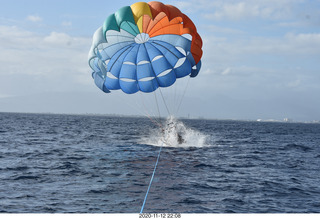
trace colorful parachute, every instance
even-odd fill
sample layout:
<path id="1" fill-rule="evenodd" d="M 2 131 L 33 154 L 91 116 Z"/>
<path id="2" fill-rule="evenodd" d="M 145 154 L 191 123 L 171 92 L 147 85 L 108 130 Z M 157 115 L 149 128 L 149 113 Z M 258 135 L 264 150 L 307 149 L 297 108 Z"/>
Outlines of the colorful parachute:
<path id="1" fill-rule="evenodd" d="M 160 87 L 168 87 L 175 83 L 176 79 L 188 76 L 193 77 L 197 76 L 201 66 L 202 46 L 202 41 L 192 21 L 176 7 L 153 1 L 148 3 L 140 2 L 121 8 L 116 12 L 108 17 L 100 28 L 94 33 L 92 46 L 89 53 L 89 64 L 93 71 L 92 76 L 97 86 L 107 94 L 112 90 L 120 89 L 124 92 L 130 94 L 140 91 L 145 92 L 151 92 Z"/>

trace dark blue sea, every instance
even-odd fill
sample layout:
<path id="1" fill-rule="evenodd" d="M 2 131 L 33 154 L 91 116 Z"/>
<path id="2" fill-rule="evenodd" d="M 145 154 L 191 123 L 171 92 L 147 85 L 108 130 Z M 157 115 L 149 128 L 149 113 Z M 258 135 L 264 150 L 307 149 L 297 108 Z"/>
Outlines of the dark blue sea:
<path id="1" fill-rule="evenodd" d="M 175 145 L 171 144 L 161 146 L 159 127 L 147 118 L 85 115 L 28 114 L 18 113 L 0 113 L 0 213 L 139 213 L 146 193 L 160 148 L 162 149 L 159 161 L 144 210 L 146 212 L 201 213 L 320 213 L 320 124 L 216 120 L 206 120 L 186 119 L 176 120 L 184 129 L 184 143 Z"/>

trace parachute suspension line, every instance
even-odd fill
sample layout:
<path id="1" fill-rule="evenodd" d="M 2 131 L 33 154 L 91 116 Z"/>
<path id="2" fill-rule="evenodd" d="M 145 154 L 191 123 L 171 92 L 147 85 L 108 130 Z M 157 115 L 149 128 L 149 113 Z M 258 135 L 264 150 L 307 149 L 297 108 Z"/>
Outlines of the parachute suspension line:
<path id="1" fill-rule="evenodd" d="M 174 96 L 172 104 L 172 109 L 175 109 L 176 112 L 176 110 L 175 103 L 179 102 L 176 100 L 178 99 L 177 96 L 177 86 L 174 86 Z"/>
<path id="2" fill-rule="evenodd" d="M 157 107 L 158 115 L 160 120 L 161 116 L 159 106 L 157 98 L 156 92 L 152 92 L 154 93 L 154 95 Z"/>
<path id="3" fill-rule="evenodd" d="M 144 207 L 145 206 L 148 194 L 151 187 L 152 182 L 156 171 L 157 166 L 159 161 L 160 155 L 162 149 L 163 143 L 162 146 L 160 148 L 157 159 L 155 165 L 152 176 L 150 180 L 149 184 L 144 200 L 143 204 L 140 211 L 140 214 L 143 213 Z"/>
<path id="4" fill-rule="evenodd" d="M 152 119 L 152 117 L 148 115 L 146 115 L 150 120 L 152 122 L 160 128 L 163 129 L 163 126 L 160 124 L 162 123 L 160 123 L 156 120 Z"/>
<path id="5" fill-rule="evenodd" d="M 120 105 L 124 103 L 129 107 L 132 108 L 138 112 L 138 113 L 145 114 L 144 112 L 135 105 L 129 102 L 124 97 L 123 99 L 122 95 L 118 95 L 117 99 L 116 97 L 114 101 L 117 101 L 119 104 Z"/>
<path id="6" fill-rule="evenodd" d="M 190 79 L 190 76 L 187 81 L 187 83 L 185 87 L 181 98 L 177 109 L 176 114 L 177 114 L 179 110 L 183 100 L 188 87 Z"/>
<path id="7" fill-rule="evenodd" d="M 169 49 L 171 48 L 168 48 L 165 46 L 161 44 L 156 42 L 157 41 L 153 41 L 152 43 L 157 45 L 165 49 L 178 59 L 180 58 Z M 172 115 L 171 114 L 168 107 L 166 102 L 163 96 L 163 94 L 161 90 L 161 87 L 159 87 L 159 90 L 163 101 L 167 111 L 168 115 Z"/>
<path id="8" fill-rule="evenodd" d="M 148 112 L 147 108 L 145 104 L 144 99 L 141 93 L 140 92 L 141 101 L 144 108 L 144 114 L 148 119 L 149 117 L 149 120 L 160 128 L 162 128 L 162 124 L 158 121 L 156 120 L 158 119 L 153 119 L 152 117 Z M 155 118 L 157 117 L 155 116 L 154 116 Z"/>
<path id="9" fill-rule="evenodd" d="M 119 104 L 125 103 L 127 105 L 131 108 L 135 109 L 137 112 L 142 114 L 147 117 L 150 121 L 160 128 L 163 128 L 162 124 L 158 121 L 154 119 L 152 119 L 152 115 L 151 117 L 145 109 L 143 110 L 140 108 L 136 106 L 138 105 L 131 104 L 124 98 L 123 98 L 120 94 L 119 99 L 123 100 L 121 101 L 120 101 L 117 99 L 115 100 L 119 102 Z M 143 97 L 142 99 L 142 103 L 144 104 L 141 105 L 145 106 L 143 100 Z"/>
<path id="10" fill-rule="evenodd" d="M 160 87 L 159 86 L 159 90 L 163 101 L 167 111 L 168 115 L 171 115 L 168 107 L 162 92 Z"/>

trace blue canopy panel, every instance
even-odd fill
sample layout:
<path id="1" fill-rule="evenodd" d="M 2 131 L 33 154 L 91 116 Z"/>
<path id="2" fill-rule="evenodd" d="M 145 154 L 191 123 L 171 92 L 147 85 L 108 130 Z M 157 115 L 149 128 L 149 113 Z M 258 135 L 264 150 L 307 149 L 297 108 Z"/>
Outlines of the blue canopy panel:
<path id="1" fill-rule="evenodd" d="M 177 76 L 177 78 L 180 78 L 186 76 L 186 69 L 187 71 L 189 65 L 191 66 L 191 73 L 189 69 L 187 72 L 191 75 L 189 76 L 193 77 L 197 76 L 201 66 L 201 63 L 196 65 L 195 61 L 190 51 L 191 51 L 191 41 L 188 39 L 182 36 L 178 35 L 161 35 L 151 38 L 151 39 L 159 44 L 164 46 L 169 44 L 170 45 L 174 45 L 175 49 L 177 49 L 180 53 L 182 49 L 182 53 L 187 59 L 187 63 L 182 63 L 184 64 L 178 68 L 180 69 L 175 69 Z M 163 43 L 159 43 L 160 40 Z"/>
<path id="2" fill-rule="evenodd" d="M 122 79 L 126 79 L 137 80 L 137 68 L 136 64 L 128 62 L 123 62 L 121 68 L 119 75 L 119 78 Z"/>
<path id="3" fill-rule="evenodd" d="M 172 65 L 168 59 L 168 57 L 165 57 L 163 53 L 155 46 L 148 42 L 146 43 L 145 43 L 149 56 L 151 60 L 151 64 L 154 76 L 158 77 L 157 78 L 157 81 L 160 87 L 167 87 L 172 85 L 176 80 L 176 75 Z M 178 62 L 178 59 L 174 60 Z"/>
<path id="4" fill-rule="evenodd" d="M 120 86 L 123 92 L 128 93 L 126 94 L 131 94 L 135 93 L 139 91 L 139 86 L 137 81 L 135 80 L 131 80 L 131 81 L 127 79 L 120 79 L 119 82 L 120 82 Z"/>
<path id="5" fill-rule="evenodd" d="M 116 52 L 112 57 L 109 62 L 107 66 L 107 72 L 105 82 L 105 86 L 110 90 L 116 90 L 122 88 L 120 87 L 119 78 L 120 72 L 122 67 L 123 61 L 127 54 L 129 53 L 132 46 L 128 45 L 130 46 L 126 46 Z"/>
<path id="6" fill-rule="evenodd" d="M 136 64 L 140 64 L 138 63 L 145 61 L 150 62 L 150 61 L 147 49 L 146 48 L 145 43 L 141 44 L 139 44 L 139 47 L 136 58 Z"/>
<path id="7" fill-rule="evenodd" d="M 159 84 L 160 87 L 168 87 L 175 83 L 176 79 L 176 75 L 174 70 L 172 69 L 167 69 L 157 76 L 157 80 Z"/>
<path id="8" fill-rule="evenodd" d="M 190 77 L 196 77 L 198 74 L 200 70 L 201 66 L 201 59 L 196 66 L 196 68 L 194 69 L 192 69 L 192 73 L 191 73 Z"/>
<path id="9" fill-rule="evenodd" d="M 121 88 L 124 92 L 128 94 L 132 94 L 138 92 L 139 90 L 139 88 L 138 83 L 136 75 L 137 76 L 136 70 L 137 72 L 137 67 L 135 63 L 129 62 L 123 62 L 123 64 L 120 71 L 119 77 L 120 81 L 119 83 Z M 129 56 L 128 54 L 127 57 Z"/>
<path id="10" fill-rule="evenodd" d="M 107 71 L 111 73 L 114 77 L 119 78 L 120 71 L 123 63 L 123 61 L 126 56 L 130 51 L 132 47 L 132 46 L 128 45 L 130 46 L 126 46 L 116 52 L 112 57 L 109 62 L 107 66 Z"/>
<path id="11" fill-rule="evenodd" d="M 105 55 L 106 58 L 101 60 L 104 60 L 111 59 L 117 52 L 125 47 L 129 46 L 134 43 L 130 42 L 122 42 L 114 44 L 111 45 L 103 49 L 103 51 Z"/>
<path id="12" fill-rule="evenodd" d="M 168 60 L 171 64 L 173 67 L 175 64 L 176 60 L 183 57 L 183 54 L 176 49 L 175 46 L 172 45 L 168 43 L 160 41 L 155 41 L 155 39 L 152 43 L 158 50 L 162 52 L 162 53 Z"/>
<path id="13" fill-rule="evenodd" d="M 110 91 L 106 88 L 104 84 L 106 72 L 106 67 L 104 63 L 101 60 L 97 59 L 90 60 L 95 62 L 94 67 L 94 73 L 93 71 L 92 76 L 97 87 L 101 89 L 103 91 L 107 93 L 110 93 Z"/>
<path id="14" fill-rule="evenodd" d="M 105 80 L 102 75 L 101 72 L 93 72 L 92 75 L 94 79 L 94 81 L 97 87 L 99 88 L 106 93 L 110 93 L 110 90 L 106 88 L 104 84 Z"/>
<path id="15" fill-rule="evenodd" d="M 113 30 L 106 31 L 106 41 L 102 40 L 101 44 L 95 48 L 96 56 L 89 61 L 91 67 L 94 71 L 93 75 L 96 85 L 105 92 L 111 92 L 108 90 L 115 90 L 120 89 L 124 92 L 130 94 L 140 91 L 145 92 L 151 92 L 155 90 L 159 87 L 168 87 L 175 83 L 176 79 L 189 75 L 194 78 L 198 73 L 201 66 L 201 61 L 196 65 L 193 57 L 190 51 L 191 45 L 191 41 L 182 36 L 176 35 L 163 35 L 154 37 L 143 43 L 137 43 L 134 39 L 133 33 L 128 32 L 120 29 L 120 32 Z M 128 25 L 124 23 L 122 25 Z"/>
<path id="16" fill-rule="evenodd" d="M 136 76 L 138 81 L 143 79 L 146 78 L 150 78 L 155 77 L 155 75 L 150 62 L 146 63 L 140 64 L 137 65 L 137 69 Z"/>
<path id="17" fill-rule="evenodd" d="M 91 59 L 90 58 L 89 64 L 93 71 L 95 72 L 100 71 L 99 67 L 97 63 L 99 63 L 97 62 L 101 60 L 96 57 Z"/>
<path id="18" fill-rule="evenodd" d="M 168 65 L 169 63 L 170 67 L 170 68 L 174 69 L 174 71 L 176 78 L 181 78 L 186 76 L 190 74 L 191 72 L 191 64 L 189 60 L 190 59 L 186 59 L 185 55 L 180 52 L 177 48 L 167 43 L 160 41 L 153 41 L 148 51 L 150 50 L 153 51 L 153 54 L 158 54 L 158 58 L 160 53 L 163 57 L 158 59 L 152 63 L 154 63 L 154 69 L 161 69 L 159 73 L 157 75 L 161 72 L 165 70 L 168 69 Z M 168 61 L 169 62 L 165 64 L 163 62 L 164 59 Z M 162 69 L 162 68 L 166 68 L 166 69 Z"/>
<path id="19" fill-rule="evenodd" d="M 139 84 L 140 91 L 147 93 L 149 93 L 155 91 L 159 86 L 159 85 L 156 78 L 149 78 L 142 80 L 138 81 L 138 86 Z"/>

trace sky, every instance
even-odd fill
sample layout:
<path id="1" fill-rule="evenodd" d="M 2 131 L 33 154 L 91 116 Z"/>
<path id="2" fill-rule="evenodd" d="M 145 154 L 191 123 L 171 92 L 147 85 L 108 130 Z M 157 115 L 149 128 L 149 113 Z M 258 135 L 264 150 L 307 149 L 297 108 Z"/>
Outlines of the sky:
<path id="1" fill-rule="evenodd" d="M 320 0 L 184 0 L 182 1 L 162 1 L 163 3 L 174 5 L 193 20 L 203 41 L 202 67 L 198 76 L 189 80 L 186 86 L 181 85 L 183 100 L 176 116 L 187 116 L 192 118 L 233 119 L 249 120 L 266 119 L 282 120 L 288 118 L 297 121 L 307 121 L 320 120 Z M 106 18 L 120 8 L 135 3 L 135 1 L 76 0 L 14 0 L 8 1 L 0 0 L 0 112 L 68 113 L 118 114 L 133 115 L 145 114 L 139 107 L 146 109 L 154 107 L 155 103 L 139 103 L 136 96 L 123 94 L 117 91 L 105 94 L 96 87 L 91 76 L 92 71 L 88 65 L 88 53 L 91 46 L 93 32 L 101 26 Z M 159 96 L 156 104 L 161 105 Z M 165 115 L 164 111 L 159 114 Z"/>

